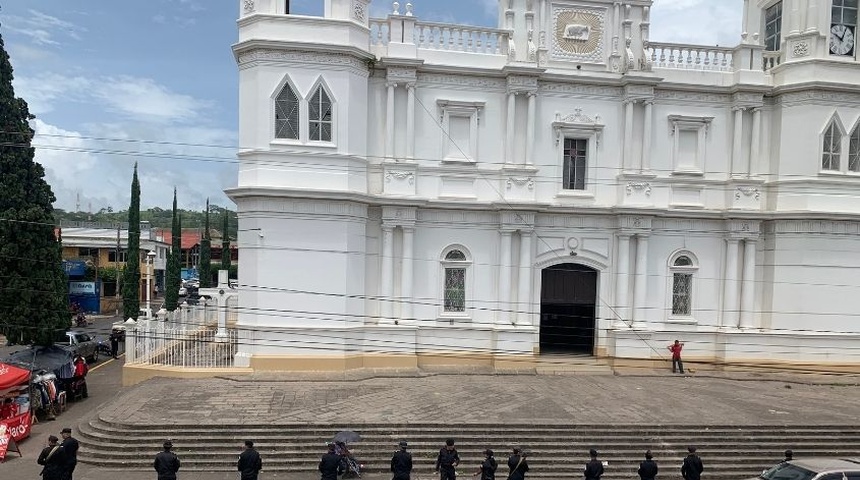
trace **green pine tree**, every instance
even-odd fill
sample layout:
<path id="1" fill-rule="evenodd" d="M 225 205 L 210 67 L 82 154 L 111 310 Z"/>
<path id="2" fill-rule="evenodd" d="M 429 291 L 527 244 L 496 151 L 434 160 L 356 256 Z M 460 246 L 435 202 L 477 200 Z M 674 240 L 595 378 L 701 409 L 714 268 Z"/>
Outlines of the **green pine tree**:
<path id="1" fill-rule="evenodd" d="M 172 228 L 171 238 L 172 242 L 172 246 L 168 256 L 168 261 L 166 275 L 166 282 L 164 295 L 165 299 L 165 308 L 169 311 L 174 311 L 178 305 L 178 298 L 181 281 L 181 231 L 180 220 L 177 205 L 177 193 L 175 188 L 174 190 Z"/>
<path id="2" fill-rule="evenodd" d="M 55 232 L 52 203 L 56 200 L 51 188 L 44 178 L 44 168 L 34 161 L 34 150 L 30 144 L 35 132 L 28 122 L 33 118 L 24 99 L 16 98 L 12 84 L 13 71 L 3 40 L 0 35 L 0 193 L 0 287 L 0 330 L 10 341 L 20 344 L 51 344 L 58 332 L 67 328 L 70 320 L 68 301 L 68 282 L 63 269 L 59 236 Z"/>
<path id="3" fill-rule="evenodd" d="M 221 261 L 221 269 L 224 270 L 230 271 L 231 261 L 230 244 L 230 240 L 228 232 L 229 209 L 224 209 L 223 222 L 222 244 Z"/>
<path id="4" fill-rule="evenodd" d="M 211 241 L 210 234 L 209 211 L 209 200 L 207 197 L 206 205 L 205 220 L 205 224 L 201 241 L 200 260 L 199 276 L 201 288 L 207 288 L 211 287 L 212 280 L 211 265 Z"/>
<path id="5" fill-rule="evenodd" d="M 123 308 L 123 318 L 129 318 L 138 319 L 140 312 L 140 279 L 141 275 L 140 254 L 140 188 L 137 169 L 137 163 L 135 163 L 131 189 L 131 199 L 128 214 L 128 239 L 127 262 L 124 270 L 122 286 Z"/>

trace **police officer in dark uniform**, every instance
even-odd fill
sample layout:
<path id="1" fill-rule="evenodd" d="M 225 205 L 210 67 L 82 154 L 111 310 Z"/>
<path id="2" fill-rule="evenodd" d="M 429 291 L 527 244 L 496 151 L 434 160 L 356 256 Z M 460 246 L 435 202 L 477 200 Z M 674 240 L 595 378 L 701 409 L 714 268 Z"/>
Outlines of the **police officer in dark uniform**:
<path id="1" fill-rule="evenodd" d="M 173 447 L 172 441 L 168 440 L 163 443 L 163 451 L 157 454 L 154 461 L 154 469 L 157 471 L 157 480 L 176 480 L 176 473 L 180 467 L 180 462 L 176 454 L 171 451 Z"/>
<path id="2" fill-rule="evenodd" d="M 495 475 L 498 465 L 494 457 L 494 452 L 490 449 L 486 449 L 484 452 L 485 458 L 478 470 L 474 475 L 475 476 L 480 475 L 480 480 L 495 480 Z"/>
<path id="3" fill-rule="evenodd" d="M 63 480 L 66 472 L 67 459 L 62 447 L 58 443 L 58 438 L 52 434 L 48 438 L 48 446 L 42 450 L 37 460 L 38 464 L 44 466 L 40 474 L 43 480 Z"/>
<path id="4" fill-rule="evenodd" d="M 456 480 L 456 473 L 455 469 L 461 460 L 457 451 L 454 447 L 454 439 L 447 439 L 445 447 L 440 449 L 435 468 L 436 473 L 441 473 L 440 480 Z"/>
<path id="5" fill-rule="evenodd" d="M 514 447 L 512 450 L 512 454 L 508 460 L 509 473 L 508 480 L 525 480 L 525 473 L 529 471 L 529 466 L 526 458 L 526 454 L 520 447 Z"/>
<path id="6" fill-rule="evenodd" d="M 653 459 L 652 451 L 648 450 L 645 453 L 645 461 L 641 462 L 638 471 L 641 480 L 655 480 L 658 473 L 658 468 L 657 463 Z"/>
<path id="7" fill-rule="evenodd" d="M 400 441 L 399 444 L 400 450 L 396 451 L 392 457 L 390 469 L 393 475 L 393 480 L 410 480 L 410 477 L 413 466 L 411 454 L 407 450 L 408 445 L 406 441 Z"/>
<path id="8" fill-rule="evenodd" d="M 335 444 L 331 443 L 328 446 L 328 452 L 322 456 L 318 469 L 321 474 L 321 480 L 337 480 L 337 477 L 344 472 L 344 464 L 342 456 L 335 453 Z"/>
<path id="9" fill-rule="evenodd" d="M 588 461 L 584 470 L 584 476 L 585 480 L 599 480 L 604 472 L 603 463 L 597 459 L 598 453 L 595 449 L 591 449 L 589 453 L 591 458 L 589 462 Z"/>

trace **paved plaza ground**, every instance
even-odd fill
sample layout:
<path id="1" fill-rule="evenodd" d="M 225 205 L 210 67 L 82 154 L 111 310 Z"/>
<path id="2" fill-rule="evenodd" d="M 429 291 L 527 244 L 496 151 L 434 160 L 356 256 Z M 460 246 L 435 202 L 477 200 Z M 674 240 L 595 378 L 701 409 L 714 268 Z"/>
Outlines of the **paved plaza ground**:
<path id="1" fill-rule="evenodd" d="M 294 376 L 286 374 L 181 381 L 159 378 L 123 390 L 118 386 L 119 362 L 112 362 L 97 373 L 111 376 L 119 394 L 98 395 L 99 405 L 91 405 L 103 419 L 127 423 L 174 425 L 224 424 L 321 423 L 349 424 L 362 423 L 434 423 L 456 418 L 460 423 L 522 423 L 738 425 L 790 424 L 851 425 L 860 421 L 860 377 L 765 373 L 673 375 L 663 371 L 620 371 L 615 376 L 423 374 L 419 376 L 367 376 L 361 379 L 337 380 L 329 376 Z M 33 437 L 25 442 L 25 458 L 15 458 L 0 466 L 0 472 L 16 474 L 10 478 L 38 478 L 35 457 L 46 436 L 60 429 L 60 421 L 34 425 Z M 118 477 L 118 471 L 80 465 L 78 479 L 112 480 Z M 180 472 L 180 479 L 197 480 L 236 479 L 233 473 Z M 153 471 L 130 471 L 121 473 L 123 480 L 155 479 Z M 317 476 L 264 472 L 263 478 L 313 479 Z M 94 410 L 79 410 L 75 418 L 83 422 Z M 383 475 L 366 475 L 367 480 L 389 479 Z M 62 419 L 64 425 L 74 417 Z"/>

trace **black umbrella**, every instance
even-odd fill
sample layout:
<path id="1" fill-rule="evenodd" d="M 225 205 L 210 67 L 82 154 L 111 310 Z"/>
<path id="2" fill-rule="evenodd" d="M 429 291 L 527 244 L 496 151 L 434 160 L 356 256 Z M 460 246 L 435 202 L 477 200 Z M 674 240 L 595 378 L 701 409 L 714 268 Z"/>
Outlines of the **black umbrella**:
<path id="1" fill-rule="evenodd" d="M 335 442 L 342 442 L 347 444 L 357 442 L 361 440 L 361 436 L 357 433 L 353 431 L 347 430 L 338 432 L 333 438 L 332 441 Z"/>

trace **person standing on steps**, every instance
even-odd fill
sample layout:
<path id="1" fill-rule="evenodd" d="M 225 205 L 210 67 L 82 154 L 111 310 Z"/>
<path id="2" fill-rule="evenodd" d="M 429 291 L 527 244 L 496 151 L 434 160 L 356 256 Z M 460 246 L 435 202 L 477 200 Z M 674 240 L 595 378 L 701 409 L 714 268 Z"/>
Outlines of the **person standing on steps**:
<path id="1" fill-rule="evenodd" d="M 454 440 L 450 438 L 446 440 L 446 445 L 440 449 L 435 467 L 435 471 L 440 474 L 440 480 L 456 480 L 456 472 L 455 468 L 459 465 L 460 459 L 459 455 L 454 446 Z"/>
<path id="2" fill-rule="evenodd" d="M 72 480 L 74 471 L 77 463 L 77 454 L 79 447 L 79 442 L 71 436 L 72 431 L 71 428 L 66 427 L 61 430 L 61 436 L 63 439 L 61 443 L 65 459 L 65 465 L 63 479 L 66 480 Z"/>
<path id="3" fill-rule="evenodd" d="M 498 465 L 494 457 L 494 453 L 490 448 L 484 451 L 485 458 L 478 470 L 473 476 L 477 476 L 480 475 L 480 480 L 495 480 L 495 475 Z"/>
<path id="4" fill-rule="evenodd" d="M 676 374 L 676 366 L 680 373 L 680 374 L 684 374 L 683 363 L 681 357 L 681 352 L 683 348 L 684 344 L 680 342 L 676 339 L 673 344 L 666 347 L 672 354 L 672 372 Z"/>
<path id="5" fill-rule="evenodd" d="M 390 470 L 393 475 L 393 480 L 410 480 L 411 472 L 413 468 L 412 455 L 407 451 L 408 443 L 405 441 L 399 441 L 399 450 L 394 453 L 391 461 Z"/>
<path id="6" fill-rule="evenodd" d="M 163 444 L 163 451 L 157 454 L 154 461 L 154 468 L 157 473 L 157 480 L 177 480 L 177 475 L 176 474 L 180 468 L 180 461 L 175 453 L 171 451 L 173 447 L 172 441 L 166 440 Z"/>
<path id="7" fill-rule="evenodd" d="M 653 459 L 652 453 L 649 449 L 645 453 L 645 461 L 641 462 L 638 470 L 638 474 L 641 480 L 655 480 L 658 473 L 658 468 L 657 464 Z"/>
<path id="8" fill-rule="evenodd" d="M 260 470 L 262 470 L 262 462 L 260 454 L 254 447 L 253 441 L 247 440 L 244 443 L 245 447 L 238 459 L 237 466 L 240 476 L 240 480 L 257 480 Z"/>
<path id="9" fill-rule="evenodd" d="M 509 471 L 510 469 L 508 480 L 525 480 L 525 473 L 529 471 L 529 466 L 526 460 L 526 453 L 522 451 L 522 449 L 518 447 L 514 447 L 511 455 L 508 460 Z"/>
<path id="10" fill-rule="evenodd" d="M 690 446 L 688 449 L 688 455 L 684 460 L 681 469 L 681 473 L 684 480 L 700 480 L 704 469 L 702 461 L 696 452 L 696 447 Z"/>
<path id="11" fill-rule="evenodd" d="M 594 449 L 590 449 L 589 453 L 590 455 L 590 461 L 586 465 L 584 471 L 584 476 L 585 480 L 599 480 L 604 472 L 603 463 L 597 459 L 599 453 Z"/>
<path id="12" fill-rule="evenodd" d="M 789 462 L 793 460 L 793 452 L 791 449 L 787 449 L 784 453 L 785 458 L 784 458 L 783 462 Z"/>
<path id="13" fill-rule="evenodd" d="M 336 447 L 334 443 L 330 443 L 328 446 L 328 451 L 322 457 L 318 469 L 321 475 L 321 480 L 337 480 L 338 475 L 341 475 L 345 470 L 343 457 L 335 452 Z"/>
<path id="14" fill-rule="evenodd" d="M 51 434 L 48 438 L 48 444 L 41 452 L 36 462 L 44 467 L 40 473 L 42 480 L 63 480 L 66 470 L 67 463 L 63 449 L 58 443 L 58 438 Z"/>

